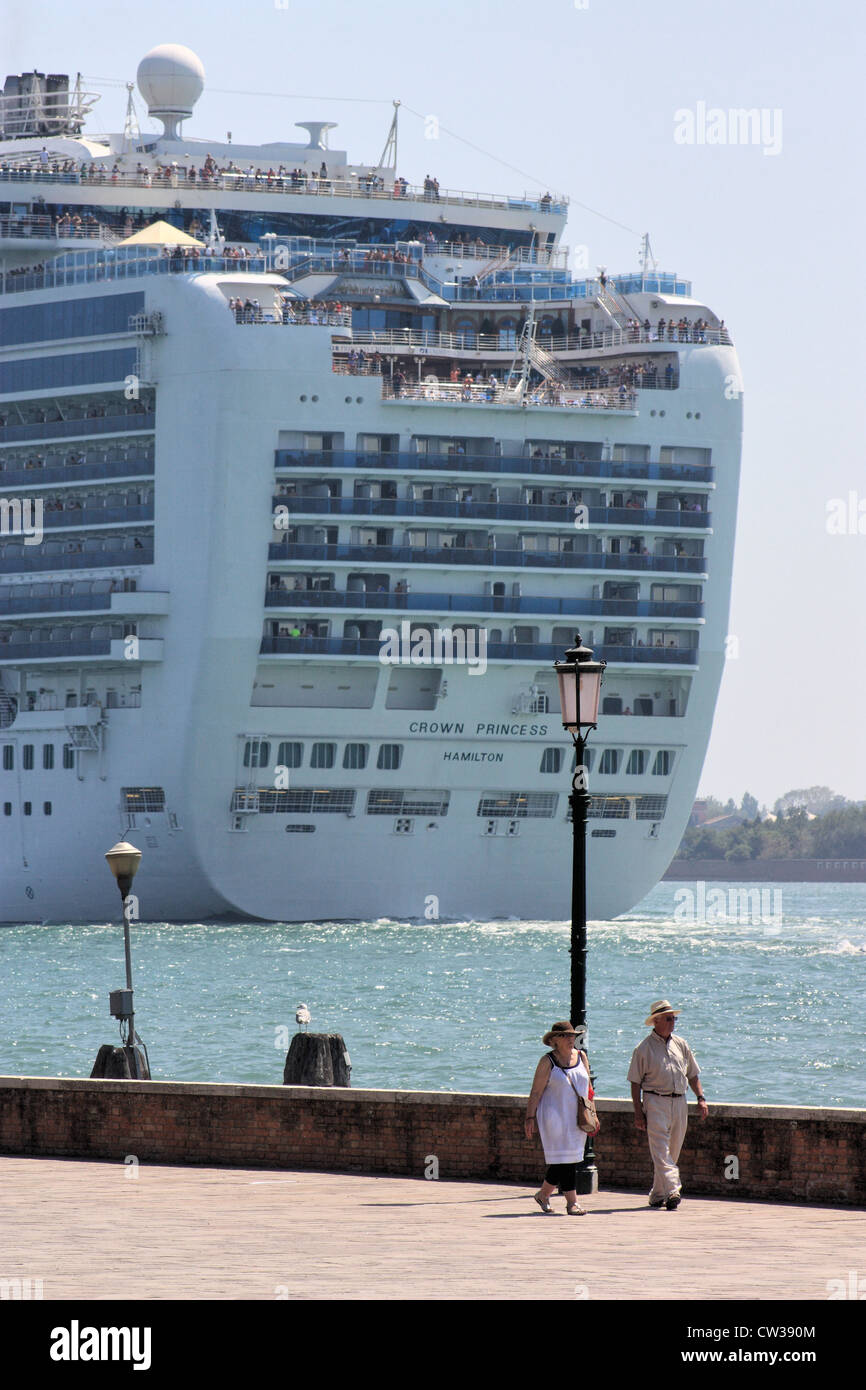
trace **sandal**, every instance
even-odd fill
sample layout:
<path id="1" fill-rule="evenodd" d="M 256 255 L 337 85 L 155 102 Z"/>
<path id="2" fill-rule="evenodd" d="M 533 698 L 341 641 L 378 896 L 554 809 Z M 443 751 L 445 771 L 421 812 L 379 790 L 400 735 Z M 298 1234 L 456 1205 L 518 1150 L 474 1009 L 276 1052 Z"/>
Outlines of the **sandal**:
<path id="1" fill-rule="evenodd" d="M 552 1211 L 549 1200 L 542 1197 L 540 1192 L 533 1195 L 533 1199 L 539 1206 L 542 1212 L 546 1214 Z"/>
<path id="2" fill-rule="evenodd" d="M 584 1215 L 588 1212 L 578 1204 L 575 1204 L 567 1207 L 567 1215 Z"/>

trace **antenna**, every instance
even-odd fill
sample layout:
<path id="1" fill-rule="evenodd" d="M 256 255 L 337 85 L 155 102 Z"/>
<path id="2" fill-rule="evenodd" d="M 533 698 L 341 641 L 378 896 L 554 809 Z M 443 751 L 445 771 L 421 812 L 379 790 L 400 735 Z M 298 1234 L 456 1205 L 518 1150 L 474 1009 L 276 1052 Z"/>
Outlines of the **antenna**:
<path id="1" fill-rule="evenodd" d="M 124 144 L 124 150 L 128 150 L 129 146 L 134 144 L 140 140 L 140 128 L 133 98 L 134 83 L 126 83 L 128 98 L 123 132 Z"/>
<path id="2" fill-rule="evenodd" d="M 400 100 L 393 100 L 394 115 L 391 123 L 383 152 L 377 167 L 382 168 L 390 168 L 396 171 L 397 163 L 398 117 L 398 111 L 401 104 Z"/>
<path id="3" fill-rule="evenodd" d="M 644 289 L 644 282 L 648 274 L 657 275 L 657 262 L 653 255 L 651 246 L 649 233 L 645 233 L 641 241 L 641 248 L 639 258 L 641 270 L 641 288 Z"/>

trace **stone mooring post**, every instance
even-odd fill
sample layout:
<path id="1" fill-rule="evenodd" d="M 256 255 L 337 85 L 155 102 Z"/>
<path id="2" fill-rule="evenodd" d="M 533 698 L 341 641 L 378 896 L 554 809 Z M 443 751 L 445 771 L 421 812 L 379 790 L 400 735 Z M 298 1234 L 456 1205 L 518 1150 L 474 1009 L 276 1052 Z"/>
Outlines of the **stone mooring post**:
<path id="1" fill-rule="evenodd" d="M 284 1065 L 283 1085 L 351 1087 L 351 1062 L 342 1034 L 297 1032 L 293 1038 Z"/>

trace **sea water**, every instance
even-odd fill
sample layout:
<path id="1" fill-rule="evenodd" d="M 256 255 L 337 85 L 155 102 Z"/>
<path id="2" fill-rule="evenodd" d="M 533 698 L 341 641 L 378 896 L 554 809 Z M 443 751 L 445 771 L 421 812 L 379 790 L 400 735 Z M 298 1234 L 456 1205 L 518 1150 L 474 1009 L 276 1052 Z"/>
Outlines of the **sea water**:
<path id="1" fill-rule="evenodd" d="M 302 924 L 229 923 L 180 925 L 133 922 L 131 932 L 137 1030 L 147 1043 L 153 1079 L 279 1084 L 300 1001 L 311 1009 L 311 1030 L 342 1033 L 351 1056 L 353 1087 L 526 1093 L 542 1052 L 541 1036 L 555 1020 L 569 1017 L 569 923 L 539 921 L 382 921 Z M 628 1097 L 626 1071 L 652 1001 L 663 997 L 682 1010 L 677 1026 L 698 1058 L 710 1102 L 860 1107 L 866 1104 L 866 884 L 766 884 L 760 910 L 728 898 L 732 885 L 707 885 L 702 900 L 695 885 L 662 883 L 625 917 L 588 926 L 588 1048 L 601 1097 Z M 125 984 L 122 924 L 114 922 L 85 926 L 16 926 L 0 928 L 0 1074 L 88 1077 L 101 1043 L 119 1043 L 118 1025 L 108 1014 L 108 992 Z"/>

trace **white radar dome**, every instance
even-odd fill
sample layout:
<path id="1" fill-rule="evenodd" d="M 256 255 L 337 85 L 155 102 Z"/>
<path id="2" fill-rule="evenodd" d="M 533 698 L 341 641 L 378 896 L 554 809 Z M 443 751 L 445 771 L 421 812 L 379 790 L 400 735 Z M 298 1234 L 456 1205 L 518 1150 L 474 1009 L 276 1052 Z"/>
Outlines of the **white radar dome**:
<path id="1" fill-rule="evenodd" d="M 205 75 L 203 66 L 196 54 L 184 46 L 175 44 L 165 44 L 152 49 L 140 62 L 137 72 L 137 83 L 150 115 L 164 120 L 164 137 L 171 139 L 179 138 L 178 122 L 192 115 L 193 107 L 203 91 Z"/>

